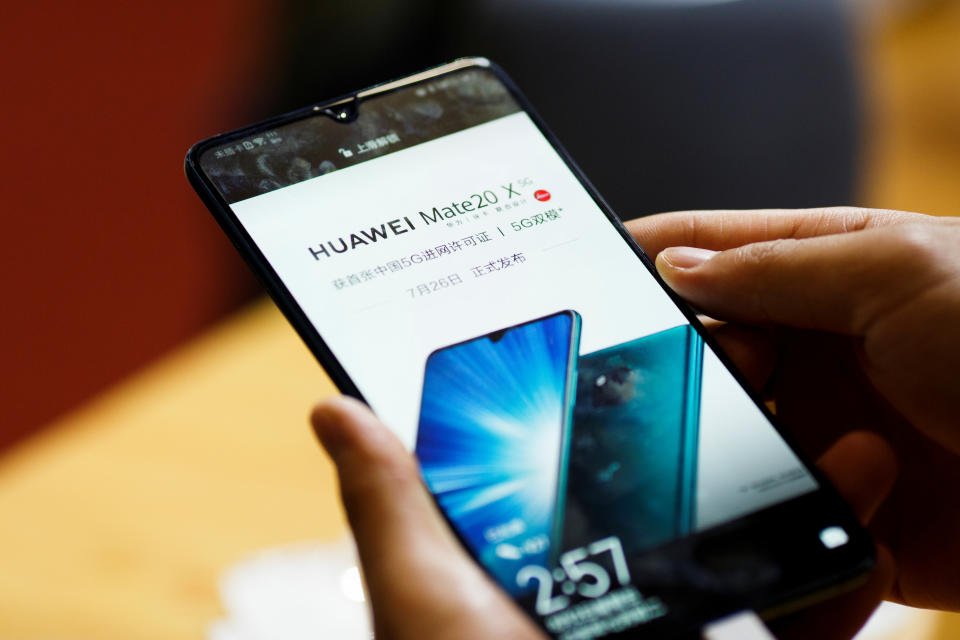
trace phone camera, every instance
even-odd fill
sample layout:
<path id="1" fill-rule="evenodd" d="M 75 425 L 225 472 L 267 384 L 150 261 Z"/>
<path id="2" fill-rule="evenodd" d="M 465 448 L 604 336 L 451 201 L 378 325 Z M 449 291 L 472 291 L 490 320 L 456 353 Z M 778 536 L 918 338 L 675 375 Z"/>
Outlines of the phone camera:
<path id="1" fill-rule="evenodd" d="M 350 123 L 357 119 L 358 115 L 357 100 L 355 99 L 348 102 L 335 105 L 323 109 L 324 114 L 338 122 L 345 123 Z"/>

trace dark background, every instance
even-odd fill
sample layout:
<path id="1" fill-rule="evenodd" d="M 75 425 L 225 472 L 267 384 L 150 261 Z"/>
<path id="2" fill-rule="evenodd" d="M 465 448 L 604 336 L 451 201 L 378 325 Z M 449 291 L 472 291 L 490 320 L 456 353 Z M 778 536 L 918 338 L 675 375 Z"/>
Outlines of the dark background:
<path id="1" fill-rule="evenodd" d="M 290 28 L 283 41 L 289 44 L 278 109 L 293 109 L 325 96 L 334 96 L 458 56 L 485 55 L 501 65 L 513 78 L 619 214 L 626 219 L 658 211 L 689 208 L 794 207 L 850 202 L 853 196 L 858 140 L 858 94 L 850 22 L 837 0 L 743 0 L 729 4 L 683 8 L 683 3 L 613 2 L 578 0 L 506 0 L 404 3 L 402 12 L 394 3 L 321 2 L 292 2 Z"/>
<path id="2" fill-rule="evenodd" d="M 0 449 L 20 439 L 237 308 L 260 290 L 182 177 L 182 158 L 189 145 L 200 138 L 463 55 L 486 55 L 506 68 L 623 219 L 670 209 L 855 204 L 863 115 L 849 20 L 837 0 L 750 0 L 700 7 L 592 0 L 372 1 L 166 3 L 160 7 L 97 1 L 55 6 L 19 4 L 6 7 L 0 31 L 8 55 L 4 55 L 4 246 L 0 256 L 4 308 L 0 318 L 3 364 L 0 380 Z"/>

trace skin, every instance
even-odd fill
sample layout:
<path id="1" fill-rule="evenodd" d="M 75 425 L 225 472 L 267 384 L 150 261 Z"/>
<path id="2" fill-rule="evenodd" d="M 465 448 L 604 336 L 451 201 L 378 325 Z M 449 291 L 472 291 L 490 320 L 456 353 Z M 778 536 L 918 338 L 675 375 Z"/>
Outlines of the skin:
<path id="1" fill-rule="evenodd" d="M 845 208 L 800 211 L 678 212 L 639 219 L 626 225 L 652 258 L 666 283 L 708 316 L 718 341 L 754 385 L 774 402 L 779 415 L 878 539 L 877 566 L 865 585 L 852 592 L 773 623 L 778 638 L 851 638 L 883 597 L 917 607 L 960 610 L 960 510 L 956 490 L 960 485 L 960 430 L 954 413 L 960 399 L 960 339 L 960 221 L 896 212 Z M 316 406 L 311 418 L 316 434 L 337 467 L 344 504 L 357 541 L 378 638 L 539 638 L 544 637 L 461 549 L 424 490 L 414 458 L 362 403 L 337 397 Z"/>

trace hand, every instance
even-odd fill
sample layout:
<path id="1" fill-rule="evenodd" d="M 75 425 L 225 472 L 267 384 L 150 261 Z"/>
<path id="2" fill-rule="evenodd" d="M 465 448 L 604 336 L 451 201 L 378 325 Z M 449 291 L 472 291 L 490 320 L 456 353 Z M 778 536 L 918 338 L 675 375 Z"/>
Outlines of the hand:
<path id="1" fill-rule="evenodd" d="M 772 400 L 782 421 L 814 455 L 851 429 L 868 429 L 890 442 L 899 458 L 901 476 L 870 525 L 878 539 L 892 550 L 897 571 L 888 598 L 917 607 L 960 610 L 960 420 L 957 416 L 960 393 L 960 220 L 894 212 L 844 208 L 806 211 L 678 212 L 631 221 L 627 227 L 656 262 L 659 273 L 676 292 L 711 317 L 736 323 L 721 328 L 717 334 L 727 352 Z"/>
<path id="2" fill-rule="evenodd" d="M 527 617 L 468 556 L 447 526 L 421 481 L 417 463 L 399 440 L 362 404 L 348 397 L 330 399 L 314 408 L 311 419 L 316 434 L 337 467 L 342 499 L 356 540 L 369 601 L 372 605 L 375 638 L 388 640 L 471 639 L 508 638 L 521 640 L 544 637 Z"/>
<path id="3" fill-rule="evenodd" d="M 486 576 L 453 536 L 420 479 L 415 460 L 396 437 L 365 406 L 349 398 L 334 398 L 316 406 L 311 417 L 315 432 L 336 465 L 343 501 L 356 539 L 377 638 L 427 640 L 508 638 L 521 640 L 545 637 L 515 603 Z M 868 433 L 851 434 L 836 444 L 820 461 L 823 469 L 864 521 L 870 518 L 893 482 L 896 467 L 885 441 Z M 888 554 L 879 553 L 878 571 L 857 591 L 815 608 L 815 616 L 796 615 L 790 625 L 797 638 L 847 638 L 860 626 L 889 587 L 892 568 Z"/>

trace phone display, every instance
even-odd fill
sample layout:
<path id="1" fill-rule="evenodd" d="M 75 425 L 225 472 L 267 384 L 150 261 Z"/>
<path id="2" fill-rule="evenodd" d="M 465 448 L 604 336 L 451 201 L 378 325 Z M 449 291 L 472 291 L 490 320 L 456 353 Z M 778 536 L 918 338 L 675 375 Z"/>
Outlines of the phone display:
<path id="1" fill-rule="evenodd" d="M 689 632 L 705 621 L 746 607 L 776 612 L 863 575 L 872 562 L 872 542 L 823 478 L 792 448 L 767 409 L 747 388 L 690 309 L 662 284 L 649 261 L 503 73 L 484 59 L 463 60 L 201 142 L 188 153 L 187 173 L 199 194 L 341 390 L 364 400 L 420 459 L 424 479 L 455 532 L 486 570 L 554 637 L 602 638 L 642 628 L 651 637 Z M 819 533 L 835 526 L 847 533 L 846 544 L 826 549 Z M 610 137 L 596 144 L 616 144 L 615 122 Z"/>
<path id="2" fill-rule="evenodd" d="M 579 340 L 579 317 L 573 312 L 564 312 L 434 351 L 427 360 L 415 452 L 421 464 L 424 480 L 443 510 L 474 554 L 506 590 L 517 595 L 525 590 L 514 580 L 519 570 L 528 563 L 549 567 L 562 533 L 563 516 L 574 376 Z"/>
<path id="3" fill-rule="evenodd" d="M 628 554 L 649 549 L 690 533 L 696 525 L 696 480 L 703 344 L 698 334 L 686 324 L 580 357 L 568 481 L 566 546 L 574 547 L 611 534 L 618 536 Z"/>

